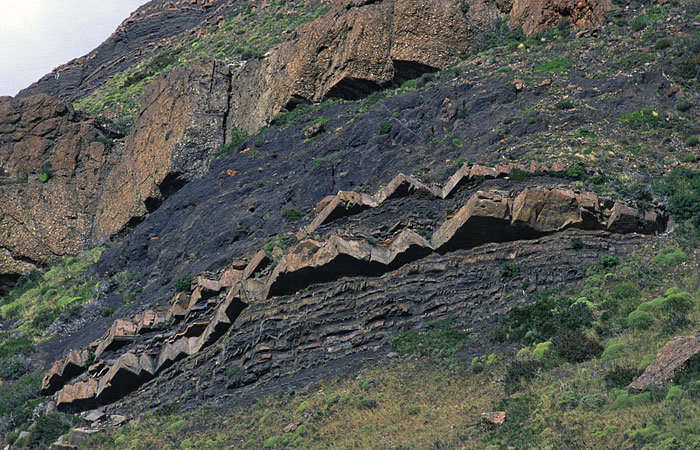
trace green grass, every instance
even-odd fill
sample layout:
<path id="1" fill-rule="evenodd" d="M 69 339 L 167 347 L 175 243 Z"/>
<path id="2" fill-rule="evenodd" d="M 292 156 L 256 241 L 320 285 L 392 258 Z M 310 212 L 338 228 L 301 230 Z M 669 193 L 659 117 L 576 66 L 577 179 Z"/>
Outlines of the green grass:
<path id="1" fill-rule="evenodd" d="M 566 56 L 558 56 L 551 59 L 536 66 L 534 70 L 537 72 L 547 73 L 556 72 L 562 72 L 568 70 L 571 66 L 569 61 Z"/>
<path id="2" fill-rule="evenodd" d="M 45 271 L 32 273 L 20 279 L 11 292 L 0 299 L 0 317 L 5 320 L 13 319 L 17 321 L 13 329 L 12 335 L 22 335 L 31 339 L 38 337 L 52 324 L 58 319 L 69 320 L 78 313 L 82 304 L 94 297 L 94 288 L 98 280 L 96 275 L 90 273 L 88 269 L 98 261 L 103 250 L 102 246 L 91 250 L 81 257 L 70 257 L 53 265 Z M 6 333 L 5 339 L 9 338 Z"/>

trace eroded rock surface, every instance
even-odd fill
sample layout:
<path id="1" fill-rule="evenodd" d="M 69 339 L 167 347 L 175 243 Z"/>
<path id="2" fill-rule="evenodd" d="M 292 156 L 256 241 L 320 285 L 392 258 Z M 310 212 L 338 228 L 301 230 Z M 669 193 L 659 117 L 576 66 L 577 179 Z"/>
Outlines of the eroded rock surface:
<path id="1" fill-rule="evenodd" d="M 360 98 L 383 87 L 447 67 L 472 48 L 480 34 L 494 29 L 499 17 L 494 4 L 485 0 L 470 1 L 468 11 L 463 13 L 460 0 L 397 0 L 378 2 L 371 1 L 339 0 L 325 16 L 301 27 L 296 33 L 297 37 L 281 44 L 262 60 L 249 63 L 234 75 L 232 85 L 239 87 L 232 92 L 227 129 L 236 127 L 252 132 L 256 130 L 284 108 L 291 109 L 297 104 L 322 101 L 326 97 Z"/>
<path id="2" fill-rule="evenodd" d="M 101 190 L 100 183 L 120 151 L 103 143 L 103 135 L 93 122 L 75 114 L 71 107 L 44 94 L 15 99 L 8 97 L 0 98 L 0 274 L 19 276 L 41 265 L 69 255 L 73 255 L 86 248 L 92 234 L 92 219 Z M 38 180 L 41 173 L 47 178 Z"/>
<path id="3" fill-rule="evenodd" d="M 106 239 L 119 230 L 132 219 L 142 217 L 159 206 L 163 199 L 181 187 L 184 183 L 205 174 L 216 151 L 223 142 L 224 124 L 227 108 L 229 84 L 228 69 L 224 64 L 205 59 L 187 68 L 176 68 L 166 76 L 157 79 L 149 85 L 133 129 L 125 141 L 124 151 L 119 163 L 107 178 L 95 221 L 95 234 L 98 239 Z"/>
<path id="4" fill-rule="evenodd" d="M 514 0 L 510 14 L 510 19 L 513 26 L 521 27 L 526 36 L 530 36 L 544 29 L 556 26 L 563 17 L 569 19 L 574 26 L 581 28 L 597 27 L 603 24 L 605 12 L 610 8 L 610 2 L 606 0 Z"/>

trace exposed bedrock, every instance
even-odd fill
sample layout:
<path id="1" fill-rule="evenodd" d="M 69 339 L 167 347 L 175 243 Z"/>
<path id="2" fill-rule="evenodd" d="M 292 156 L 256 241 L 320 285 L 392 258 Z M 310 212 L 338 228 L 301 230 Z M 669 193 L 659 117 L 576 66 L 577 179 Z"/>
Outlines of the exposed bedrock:
<path id="1" fill-rule="evenodd" d="M 544 29 L 554 27 L 563 19 L 568 19 L 573 26 L 581 28 L 597 27 L 603 25 L 605 14 L 610 9 L 610 2 L 606 0 L 514 0 L 510 14 L 510 22 L 513 26 L 522 27 L 524 33 L 528 37 Z"/>
<path id="2" fill-rule="evenodd" d="M 334 2 L 332 9 L 323 17 L 301 27 L 295 32 L 296 38 L 288 40 L 273 50 L 263 59 L 251 62 L 234 74 L 227 129 L 240 128 L 253 133 L 283 109 L 293 109 L 297 104 L 321 101 L 327 97 L 358 99 L 384 87 L 430 72 L 445 68 L 457 61 L 459 57 L 472 49 L 480 35 L 495 28 L 500 19 L 495 6 L 490 0 L 472 0 L 466 13 L 461 8 L 463 2 L 459 0 L 390 0 L 379 2 L 345 0 Z"/>
<path id="3" fill-rule="evenodd" d="M 41 265 L 83 250 L 90 240 L 97 199 L 101 192 L 100 184 L 106 172 L 114 163 L 119 154 L 118 146 L 112 147 L 104 144 L 102 133 L 93 121 L 75 114 L 71 107 L 56 99 L 42 94 L 18 99 L 7 97 L 0 98 L 0 275 L 15 277 L 30 271 Z"/>
<path id="4" fill-rule="evenodd" d="M 137 117 L 132 131 L 125 140 L 124 151 L 118 164 L 107 178 L 95 220 L 95 238 L 99 241 L 108 238 L 134 219 L 138 219 L 157 208 L 164 199 L 192 179 L 203 176 L 207 171 L 215 152 L 223 142 L 224 120 L 226 116 L 229 86 L 228 67 L 224 64 L 208 59 L 203 59 L 186 68 L 176 68 L 166 76 L 158 78 L 151 83 L 144 95 L 141 109 Z"/>

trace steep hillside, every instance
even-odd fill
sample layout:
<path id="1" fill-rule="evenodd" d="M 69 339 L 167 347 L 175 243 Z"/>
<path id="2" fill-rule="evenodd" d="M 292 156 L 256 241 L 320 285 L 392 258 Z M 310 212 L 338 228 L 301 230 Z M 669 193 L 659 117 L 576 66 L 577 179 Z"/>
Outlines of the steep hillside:
<path id="1" fill-rule="evenodd" d="M 432 2 L 343 0 L 327 4 L 320 2 L 188 2 L 194 34 L 172 33 L 170 43 L 140 59 L 126 51 L 123 65 L 98 71 L 111 80 L 97 89 L 88 78 L 56 94 L 74 101 L 79 111 L 43 93 L 0 100 L 1 221 L 0 262 L 7 292 L 0 301 L 1 430 L 12 447 L 45 448 L 71 428 L 55 448 L 609 448 L 692 448 L 697 442 L 697 363 L 700 283 L 697 276 L 700 185 L 697 151 L 700 135 L 700 3 L 677 1 L 660 4 Z M 140 9 L 95 55 L 104 54 L 124 29 L 145 29 L 168 9 L 154 1 Z M 50 89 L 45 79 L 30 89 Z"/>

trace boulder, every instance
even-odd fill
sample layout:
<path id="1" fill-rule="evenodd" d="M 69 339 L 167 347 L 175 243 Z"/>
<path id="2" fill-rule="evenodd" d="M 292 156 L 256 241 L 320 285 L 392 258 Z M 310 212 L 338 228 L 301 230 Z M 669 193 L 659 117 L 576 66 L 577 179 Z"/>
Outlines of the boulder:
<path id="1" fill-rule="evenodd" d="M 68 439 L 68 444 L 78 447 L 85 447 L 89 442 L 90 438 L 96 434 L 101 432 L 101 430 L 82 427 L 71 429 Z"/>
<path id="2" fill-rule="evenodd" d="M 195 288 L 190 298 L 188 305 L 188 310 L 198 303 L 205 301 L 219 293 L 222 287 L 218 281 L 212 280 L 202 277 L 197 277 L 195 281 Z"/>
<path id="3" fill-rule="evenodd" d="M 41 390 L 42 395 L 51 395 L 57 391 L 69 380 L 85 371 L 90 352 L 86 349 L 80 350 L 70 350 L 68 354 L 62 359 L 55 362 L 45 375 L 42 381 Z"/>
<path id="4" fill-rule="evenodd" d="M 511 212 L 510 202 L 505 194 L 495 191 L 476 191 L 451 219 L 444 222 L 438 230 L 433 234 L 431 242 L 433 248 L 440 251 L 483 240 L 485 235 L 493 236 L 504 231 L 506 226 L 510 226 Z"/>
<path id="5" fill-rule="evenodd" d="M 658 352 L 655 358 L 638 378 L 633 381 L 628 387 L 628 389 L 643 390 L 647 390 L 660 385 L 665 382 L 671 379 L 676 372 L 684 367 L 685 363 L 691 358 L 700 352 L 700 332 L 691 335 L 676 337 L 664 345 Z"/>
<path id="6" fill-rule="evenodd" d="M 493 168 L 488 167 L 480 165 L 473 165 L 470 170 L 469 175 L 469 179 L 470 181 L 474 180 L 478 177 L 488 179 L 492 179 L 497 178 L 498 172 Z"/>
<path id="7" fill-rule="evenodd" d="M 468 181 L 469 174 L 470 170 L 469 166 L 463 164 L 447 181 L 443 187 L 441 193 L 440 197 L 444 199 L 449 197 L 455 192 L 464 184 Z"/>
<path id="8" fill-rule="evenodd" d="M 181 292 L 174 295 L 170 302 L 171 305 L 166 316 L 166 322 L 169 323 L 181 320 L 186 315 L 187 311 L 190 301 L 190 295 L 183 292 Z"/>
<path id="9" fill-rule="evenodd" d="M 97 392 L 97 398 L 101 401 L 110 401 L 122 397 L 126 393 L 152 377 L 156 373 L 155 364 L 152 358 L 146 354 L 137 354 L 130 352 L 119 357 L 109 370 L 99 381 Z"/>
<path id="10" fill-rule="evenodd" d="M 89 378 L 85 381 L 80 381 L 63 387 L 56 395 L 56 405 L 58 409 L 63 411 L 71 409 L 84 409 L 94 407 L 97 393 L 98 381 L 93 378 Z"/>
<path id="11" fill-rule="evenodd" d="M 502 411 L 495 411 L 493 412 L 487 412 L 481 414 L 481 422 L 483 427 L 487 429 L 493 429 L 504 424 L 506 419 L 506 412 Z"/>
<path id="12" fill-rule="evenodd" d="M 262 250 L 257 251 L 243 271 L 242 278 L 244 280 L 249 278 L 259 271 L 262 270 L 269 265 L 271 261 L 267 254 Z"/>

